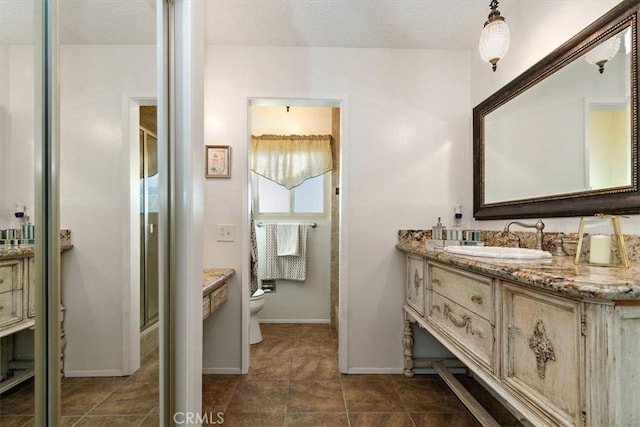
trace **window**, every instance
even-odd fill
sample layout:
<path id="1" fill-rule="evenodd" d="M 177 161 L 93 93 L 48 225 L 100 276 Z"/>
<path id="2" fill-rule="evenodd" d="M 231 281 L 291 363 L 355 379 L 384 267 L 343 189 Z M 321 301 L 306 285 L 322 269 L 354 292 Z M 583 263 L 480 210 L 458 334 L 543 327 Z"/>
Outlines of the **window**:
<path id="1" fill-rule="evenodd" d="M 257 174 L 252 173 L 253 203 L 256 218 L 291 216 L 290 217 L 320 217 L 328 215 L 328 205 L 331 182 L 331 174 L 327 173 L 306 180 L 300 185 L 289 190 L 285 187 Z"/>

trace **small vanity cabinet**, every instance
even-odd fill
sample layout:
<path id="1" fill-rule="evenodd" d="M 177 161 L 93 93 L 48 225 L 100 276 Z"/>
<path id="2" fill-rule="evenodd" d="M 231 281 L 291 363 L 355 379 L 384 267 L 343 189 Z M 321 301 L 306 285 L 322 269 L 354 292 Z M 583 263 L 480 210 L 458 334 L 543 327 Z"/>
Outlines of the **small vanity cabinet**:
<path id="1" fill-rule="evenodd" d="M 224 304 L 228 300 L 229 294 L 229 287 L 228 280 L 235 274 L 235 270 L 227 268 L 205 268 L 203 271 L 203 313 L 202 311 L 203 320 L 207 318 Z"/>
<path id="2" fill-rule="evenodd" d="M 466 257 L 400 243 L 397 247 L 405 253 L 407 271 L 405 279 L 405 320 L 404 337 L 405 375 L 411 376 L 414 363 L 412 356 L 413 339 L 410 324 L 414 323 L 427 330 L 446 347 L 506 404 L 524 422 L 538 426 L 640 426 L 640 273 L 637 266 L 627 269 L 609 269 L 604 267 L 574 266 L 568 257 L 544 261 L 511 261 Z"/>

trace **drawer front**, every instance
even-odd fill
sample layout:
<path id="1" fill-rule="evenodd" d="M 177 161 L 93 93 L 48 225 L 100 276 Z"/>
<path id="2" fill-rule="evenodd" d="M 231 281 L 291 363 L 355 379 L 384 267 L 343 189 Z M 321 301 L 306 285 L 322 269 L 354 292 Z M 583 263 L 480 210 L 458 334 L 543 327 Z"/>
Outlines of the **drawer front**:
<path id="1" fill-rule="evenodd" d="M 492 278 L 490 278 L 470 273 L 455 271 L 446 267 L 430 264 L 430 285 L 434 292 L 436 292 L 444 296 L 470 311 L 488 320 L 492 324 L 494 324 L 494 303 Z"/>
<path id="2" fill-rule="evenodd" d="M 407 304 L 416 310 L 420 315 L 424 315 L 425 299 L 425 268 L 426 262 L 423 258 L 407 255 L 406 290 L 405 288 Z"/>
<path id="3" fill-rule="evenodd" d="M 21 273 L 21 260 L 8 260 L 6 261 L 0 261 L 0 293 L 8 292 L 13 290 L 22 288 Z"/>
<path id="4" fill-rule="evenodd" d="M 219 288 L 212 294 L 212 311 L 216 310 L 217 308 L 228 300 L 228 285 L 224 284 Z"/>
<path id="5" fill-rule="evenodd" d="M 207 318 L 210 315 L 211 311 L 211 302 L 210 297 L 208 294 L 207 296 L 203 298 L 203 319 Z"/>
<path id="6" fill-rule="evenodd" d="M 23 317 L 23 311 L 22 290 L 17 290 L 15 291 L 0 293 L 0 327 L 2 327 L 16 323 L 21 321 Z"/>
<path id="7" fill-rule="evenodd" d="M 429 320 L 434 323 L 448 335 L 465 351 L 478 360 L 478 362 L 491 371 L 493 371 L 494 352 L 494 328 L 489 321 L 468 310 L 452 301 L 433 291 L 431 297 L 431 304 L 429 312 Z"/>
<path id="8" fill-rule="evenodd" d="M 505 383 L 520 394 L 525 396 L 534 402 L 541 402 L 544 406 L 555 409 L 555 413 L 562 414 L 557 423 L 562 424 L 580 424 L 581 369 L 583 365 L 582 346 L 580 303 L 559 298 L 552 298 L 533 292 L 527 291 L 518 286 L 505 284 L 503 288 L 503 329 L 505 360 L 503 376 Z"/>

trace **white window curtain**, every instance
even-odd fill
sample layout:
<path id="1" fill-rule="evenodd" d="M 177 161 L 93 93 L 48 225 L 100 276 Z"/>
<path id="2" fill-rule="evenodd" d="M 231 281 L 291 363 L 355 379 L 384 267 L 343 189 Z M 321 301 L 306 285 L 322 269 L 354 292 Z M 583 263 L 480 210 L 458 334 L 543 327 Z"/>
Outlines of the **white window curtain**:
<path id="1" fill-rule="evenodd" d="M 262 135 L 260 136 L 252 136 L 252 171 L 290 189 L 302 184 L 306 180 L 323 174 L 333 169 L 331 143 L 331 135 Z"/>

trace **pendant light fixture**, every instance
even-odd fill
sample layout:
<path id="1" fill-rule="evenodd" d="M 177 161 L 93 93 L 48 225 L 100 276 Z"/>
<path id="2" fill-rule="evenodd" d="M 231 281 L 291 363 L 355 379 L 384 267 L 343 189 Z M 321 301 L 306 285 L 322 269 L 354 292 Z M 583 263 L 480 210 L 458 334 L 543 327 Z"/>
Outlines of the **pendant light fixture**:
<path id="1" fill-rule="evenodd" d="M 498 0 L 492 0 L 490 4 L 491 11 L 480 35 L 479 50 L 481 58 L 486 62 L 492 64 L 492 69 L 495 73 L 497 66 L 497 62 L 504 57 L 508 50 L 510 42 L 510 32 L 505 20 L 497 9 L 499 4 Z"/>
<path id="2" fill-rule="evenodd" d="M 585 54 L 585 61 L 593 65 L 597 65 L 600 74 L 604 73 L 604 65 L 616 55 L 620 47 L 621 39 L 619 35 L 616 35 L 604 41 Z"/>

